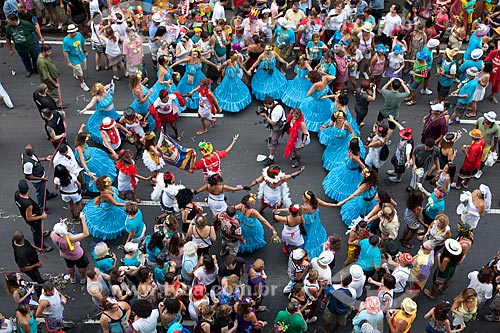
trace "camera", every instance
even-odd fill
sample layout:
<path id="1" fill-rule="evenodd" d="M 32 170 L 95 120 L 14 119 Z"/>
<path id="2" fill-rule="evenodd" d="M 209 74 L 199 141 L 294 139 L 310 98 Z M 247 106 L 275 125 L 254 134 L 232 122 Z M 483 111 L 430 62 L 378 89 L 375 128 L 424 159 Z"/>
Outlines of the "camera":
<path id="1" fill-rule="evenodd" d="M 259 116 L 263 113 L 265 113 L 265 109 L 261 106 L 258 106 L 255 112 L 257 112 L 255 113 Z"/>
<path id="2" fill-rule="evenodd" d="M 374 83 L 370 83 L 370 87 L 372 88 L 376 86 Z"/>

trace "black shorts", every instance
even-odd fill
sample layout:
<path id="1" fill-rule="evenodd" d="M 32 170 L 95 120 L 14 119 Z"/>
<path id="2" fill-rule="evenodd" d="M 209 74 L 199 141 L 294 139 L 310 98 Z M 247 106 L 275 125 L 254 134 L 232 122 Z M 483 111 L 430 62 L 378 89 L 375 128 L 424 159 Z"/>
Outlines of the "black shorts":
<path id="1" fill-rule="evenodd" d="M 396 128 L 396 124 L 394 122 L 388 121 L 388 125 L 389 129 L 395 130 L 394 129 Z M 384 120 L 385 119 L 387 119 L 380 113 L 382 112 L 379 112 L 377 118 L 377 122 L 380 122 Z"/>
<path id="2" fill-rule="evenodd" d="M 67 268 L 72 268 L 76 266 L 78 268 L 87 268 L 89 264 L 89 261 L 87 256 L 84 252 L 82 256 L 82 257 L 76 260 L 72 260 L 64 258 L 66 265 Z"/>
<path id="3" fill-rule="evenodd" d="M 446 87 L 441 85 L 438 81 L 437 86 L 437 88 L 438 96 L 442 97 L 446 97 L 448 96 L 451 89 L 451 86 Z"/>

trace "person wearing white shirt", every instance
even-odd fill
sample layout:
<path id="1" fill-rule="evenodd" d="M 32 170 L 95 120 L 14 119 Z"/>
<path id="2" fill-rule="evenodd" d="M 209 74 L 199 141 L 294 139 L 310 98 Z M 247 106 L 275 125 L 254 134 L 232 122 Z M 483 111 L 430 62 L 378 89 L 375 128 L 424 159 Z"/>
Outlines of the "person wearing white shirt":
<path id="1" fill-rule="evenodd" d="M 83 174 L 83 169 L 78 163 L 76 159 L 73 151 L 65 144 L 61 144 L 58 149 L 57 153 L 54 156 L 53 161 L 54 167 L 61 165 L 65 166 L 68 171 L 72 174 L 76 176 L 81 185 L 82 191 L 86 191 L 86 187 L 85 180 Z"/>
<path id="2" fill-rule="evenodd" d="M 113 30 L 119 37 L 121 42 L 126 39 L 127 35 L 126 31 L 127 27 L 127 25 L 124 21 L 123 15 L 118 12 L 114 14 L 116 18 L 115 23 L 111 25 L 111 26 Z"/>
<path id="3" fill-rule="evenodd" d="M 227 0 L 219 0 L 214 4 L 213 11 L 212 15 L 211 22 L 215 25 L 218 20 L 221 19 L 225 19 L 225 11 L 224 7 L 227 3 Z"/>
<path id="4" fill-rule="evenodd" d="M 157 325 L 159 317 L 159 309 L 153 309 L 153 307 L 149 301 L 143 299 L 139 299 L 132 303 L 131 309 L 135 315 L 133 320 L 132 327 L 134 332 L 143 333 L 157 333 Z"/>
<path id="5" fill-rule="evenodd" d="M 333 9 L 331 9 L 327 16 L 325 41 L 329 41 L 333 37 L 335 33 L 341 29 L 342 25 L 347 19 L 347 15 L 344 9 L 344 4 L 341 2 L 336 2 Z"/>
<path id="6" fill-rule="evenodd" d="M 362 296 L 364 290 L 364 286 L 366 281 L 366 277 L 362 269 L 359 265 L 355 264 L 354 264 L 349 267 L 349 272 L 352 278 L 352 282 L 349 285 L 349 287 L 355 290 L 355 298 L 358 299 Z"/>
<path id="7" fill-rule="evenodd" d="M 389 13 L 385 16 L 384 23 L 383 34 L 384 40 L 384 44 L 391 46 L 391 41 L 392 41 L 391 37 L 392 33 L 396 26 L 401 25 L 402 21 L 401 17 L 399 16 L 398 11 L 400 10 L 400 6 L 399 4 L 395 4 L 390 7 L 390 9 Z"/>
<path id="8" fill-rule="evenodd" d="M 332 272 L 329 264 L 333 261 L 334 257 L 333 253 L 330 251 L 325 251 L 320 254 L 320 256 L 311 260 L 311 265 L 313 269 L 317 270 L 319 274 L 318 279 L 318 283 L 326 285 L 332 285 Z"/>
<path id="9" fill-rule="evenodd" d="M 467 288 L 471 288 L 475 290 L 477 294 L 478 305 L 484 304 L 488 300 L 492 298 L 493 294 L 493 283 L 492 285 L 493 273 L 490 267 L 486 267 L 478 271 L 469 272 L 468 277 L 470 281 Z"/>

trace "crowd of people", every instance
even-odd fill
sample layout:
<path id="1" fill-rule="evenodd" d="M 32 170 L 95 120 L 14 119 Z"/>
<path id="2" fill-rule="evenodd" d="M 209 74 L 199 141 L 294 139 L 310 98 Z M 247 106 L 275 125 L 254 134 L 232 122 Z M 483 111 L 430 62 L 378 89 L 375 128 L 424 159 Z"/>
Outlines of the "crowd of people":
<path id="1" fill-rule="evenodd" d="M 417 298 L 441 299 L 474 242 L 474 231 L 491 206 L 492 194 L 489 187 L 476 181 L 496 162 L 500 128 L 495 111 L 485 111 L 484 97 L 496 104 L 500 87 L 499 12 L 493 4 L 451 0 L 405 1 L 403 8 L 393 3 L 384 14 L 384 0 L 353 0 L 341 2 L 228 1 L 161 3 L 142 2 L 142 6 L 74 0 L 62 3 L 70 19 L 62 45 L 63 58 L 83 91 L 93 96 L 78 115 L 92 114 L 76 133 L 67 133 L 67 119 L 61 97 L 61 73 L 51 58 L 53 47 L 44 41 L 40 24 L 63 26 L 53 2 L 6 0 L 5 5 L 7 49 L 12 56 L 17 51 L 29 77 L 38 73 L 41 83 L 32 96 L 55 154 L 38 157 L 33 144 L 27 144 L 22 155 L 23 179 L 19 180 L 14 202 L 33 233 L 31 243 L 19 229 L 11 237 L 16 264 L 32 281 L 15 272 L 6 275 L 7 290 L 17 304 L 15 320 L 21 332 L 38 333 L 37 318 L 43 318 L 49 332 L 65 330 L 64 291 L 42 277 L 39 253 L 50 252 L 54 245 L 65 262 L 69 284 L 82 284 L 95 305 L 103 332 L 239 332 L 302 333 L 321 316 L 325 332 L 351 329 L 355 332 L 460 332 L 474 319 L 500 323 L 500 255 L 466 275 L 471 282 L 450 302 L 437 300 L 431 310 L 417 307 Z M 245 186 L 224 183 L 222 161 L 239 141 L 238 133 L 225 150 L 218 150 L 206 139 L 197 144 L 202 157 L 190 166 L 170 165 L 159 139 L 168 138 L 180 149 L 183 136 L 176 123 L 180 113 L 195 109 L 202 124 L 196 135 L 216 135 L 217 113 L 246 111 L 254 99 L 262 102 L 256 111 L 269 130 L 268 155 L 258 155 L 263 172 Z M 266 257 L 246 262 L 245 255 L 278 243 L 287 261 L 287 284 L 282 287 L 289 300 L 271 324 L 259 318 L 269 296 L 268 275 L 281 274 L 266 265 Z M 301 151 L 317 137 L 325 147 L 321 162 L 328 173 L 321 184 L 328 200 L 321 200 L 318 189 L 304 191 L 299 202 L 292 202 L 288 183 L 305 172 Z M 421 139 L 416 143 L 417 128 L 406 127 L 399 109 L 421 103 L 419 95 L 435 95 L 422 119 Z M 411 173 L 407 199 L 396 198 L 379 188 L 382 167 L 388 160 L 394 167 L 386 172 L 388 181 L 401 184 L 405 172 Z M 328 233 L 320 218 L 320 207 L 339 207 L 348 237 Z M 112 69 L 114 78 L 109 84 L 98 82 L 89 87 L 85 79 L 90 48 L 95 55 L 95 71 Z M 58 197 L 67 205 L 69 215 L 44 232 L 44 222 L 51 213 L 46 201 Z M 115 87 L 122 78 L 127 78 L 133 100 L 121 116 L 114 107 Z M 155 222 L 144 219 L 137 187 L 151 185 L 151 199 L 157 203 Z M 204 172 L 198 188 L 188 189 L 175 179 L 189 177 L 183 170 Z M 373 125 L 364 123 L 375 99 L 384 100 Z M 288 175 L 274 161 L 281 152 L 296 170 Z M 142 32 L 147 32 L 152 66 L 145 66 Z M 457 127 L 463 118 L 475 118 L 474 128 L 466 133 Z M 207 192 L 208 213 L 194 201 L 195 195 Z M 1 333 L 13 331 L 13 322 L 0 315 Z M 105 241 L 123 239 L 123 257 Z M 225 193 L 241 191 L 241 202 L 226 202 Z M 459 203 L 449 202 L 449 192 L 463 189 Z M 426 327 L 411 327 L 418 314 L 426 320 Z M 488 302 L 491 313 L 480 319 L 476 314 Z M 446 205 L 456 207 L 459 218 L 445 214 Z M 363 126 L 373 128 L 368 138 L 360 137 Z M 346 246 L 348 256 L 342 263 L 337 253 Z M 183 327 L 184 319 L 194 320 L 194 328 Z M 97 242 L 89 247 L 82 242 L 91 236 Z M 277 145 L 285 133 L 285 145 L 282 153 Z M 458 149 L 453 145 L 464 138 L 468 143 Z M 44 161 L 52 164 L 53 175 L 42 165 Z M 226 5 L 235 12 L 226 18 Z M 35 190 L 34 199 L 30 196 L 30 182 Z M 148 85 L 148 73 L 157 80 Z M 4 102 L 12 104 L 0 88 Z M 348 106 L 354 100 L 354 113 Z"/>

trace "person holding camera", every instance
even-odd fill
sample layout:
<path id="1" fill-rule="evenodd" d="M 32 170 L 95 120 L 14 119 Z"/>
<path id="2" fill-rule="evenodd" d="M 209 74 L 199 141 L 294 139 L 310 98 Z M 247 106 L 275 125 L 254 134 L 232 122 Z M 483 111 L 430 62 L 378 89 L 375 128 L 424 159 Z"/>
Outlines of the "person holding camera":
<path id="1" fill-rule="evenodd" d="M 392 115 L 396 122 L 399 118 L 399 114 L 400 106 L 404 100 L 410 96 L 410 91 L 403 80 L 400 78 L 392 78 L 381 88 L 381 94 L 384 99 L 384 104 L 377 117 L 377 122 L 380 122 Z M 386 142 L 389 142 L 394 129 L 396 128 L 396 124 L 393 122 L 389 122 L 389 128 L 388 133 L 386 138 Z M 399 91 L 402 86 L 405 91 L 401 92 Z"/>
<path id="2" fill-rule="evenodd" d="M 285 128 L 286 122 L 286 113 L 284 109 L 274 98 L 270 96 L 266 96 L 264 100 L 264 108 L 259 107 L 257 110 L 257 114 L 264 118 L 267 123 L 266 126 L 269 130 L 268 144 L 269 154 L 267 158 L 262 161 L 266 167 L 274 163 L 274 159 L 279 139 L 283 134 Z"/>

